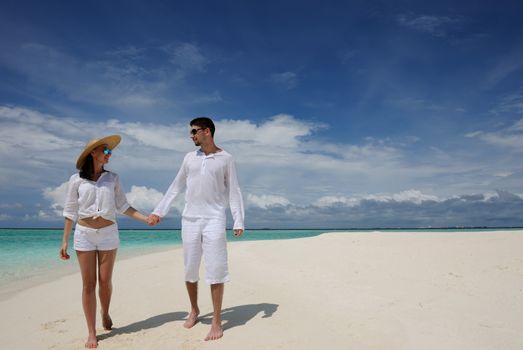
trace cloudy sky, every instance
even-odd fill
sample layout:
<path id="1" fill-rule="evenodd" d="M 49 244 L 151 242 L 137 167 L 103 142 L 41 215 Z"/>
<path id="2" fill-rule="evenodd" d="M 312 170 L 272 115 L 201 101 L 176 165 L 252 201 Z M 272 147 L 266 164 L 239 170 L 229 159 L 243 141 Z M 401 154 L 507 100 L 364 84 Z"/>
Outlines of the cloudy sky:
<path id="1" fill-rule="evenodd" d="M 235 156 L 245 203 L 247 228 L 325 228 L 463 226 L 523 226 L 523 34 L 522 1 L 206 1 L 145 1 L 1 1 L 0 10 L 0 227 L 61 227 L 61 208 L 68 177 L 75 172 L 74 163 L 87 140 L 116 132 L 124 137 L 107 168 L 119 173 L 131 204 L 148 213 L 159 200 L 177 172 L 184 154 L 195 149 L 188 136 L 188 121 L 197 116 L 211 116 L 217 123 L 216 143 Z M 181 197 L 159 228 L 179 227 L 180 211 L 184 204 Z M 120 218 L 121 227 L 143 227 L 142 223 Z"/>

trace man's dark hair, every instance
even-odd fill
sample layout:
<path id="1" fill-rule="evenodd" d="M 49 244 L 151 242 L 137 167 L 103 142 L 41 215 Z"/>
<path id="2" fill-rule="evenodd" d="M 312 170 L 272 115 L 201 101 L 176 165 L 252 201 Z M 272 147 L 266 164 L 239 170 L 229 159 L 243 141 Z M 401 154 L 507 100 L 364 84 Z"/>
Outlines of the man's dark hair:
<path id="1" fill-rule="evenodd" d="M 213 122 L 210 118 L 204 117 L 199 117 L 194 119 L 190 122 L 190 126 L 196 126 L 206 129 L 204 128 L 209 128 L 211 132 L 211 134 L 214 138 L 215 128 L 215 126 Z"/>

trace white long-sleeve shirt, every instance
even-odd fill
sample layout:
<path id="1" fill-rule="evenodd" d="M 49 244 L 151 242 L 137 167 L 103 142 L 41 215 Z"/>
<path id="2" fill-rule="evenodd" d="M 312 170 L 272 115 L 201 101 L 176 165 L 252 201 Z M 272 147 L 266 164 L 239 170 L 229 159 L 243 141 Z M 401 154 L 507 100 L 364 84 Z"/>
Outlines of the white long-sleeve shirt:
<path id="1" fill-rule="evenodd" d="M 95 218 L 102 217 L 111 221 L 116 222 L 116 213 L 124 213 L 130 206 L 127 201 L 126 197 L 117 174 L 109 171 L 107 171 L 101 174 L 97 181 L 88 180 L 80 177 L 78 173 L 71 176 L 68 185 L 63 212 L 63 216 L 72 220 L 73 222 L 79 219 L 91 217 Z"/>
<path id="2" fill-rule="evenodd" d="M 185 205 L 182 215 L 183 217 L 206 218 L 218 218 L 225 219 L 225 211 L 229 205 L 234 222 L 233 229 L 244 229 L 244 209 L 242 197 L 232 156 L 224 150 L 207 155 L 200 150 L 187 153 L 177 175 L 153 213 L 161 217 L 167 214 L 176 196 L 185 189 Z"/>

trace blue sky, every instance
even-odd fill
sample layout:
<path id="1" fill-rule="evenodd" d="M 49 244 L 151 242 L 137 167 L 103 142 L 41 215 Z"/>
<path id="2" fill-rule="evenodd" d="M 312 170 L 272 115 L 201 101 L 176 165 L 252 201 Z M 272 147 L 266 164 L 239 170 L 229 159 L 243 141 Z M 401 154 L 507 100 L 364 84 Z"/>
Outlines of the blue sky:
<path id="1" fill-rule="evenodd" d="M 216 142 L 235 156 L 246 207 L 248 228 L 317 228 L 453 226 L 523 226 L 523 82 L 522 2 L 516 1 L 341 1 L 290 1 L 276 2 L 230 1 L 212 2 L 140 1 L 45 2 L 3 1 L 0 8 L 0 227 L 59 227 L 65 182 L 74 171 L 74 161 L 88 139 L 117 132 L 124 137 L 108 168 L 120 174 L 130 201 L 136 208 L 150 212 L 177 172 L 184 153 L 195 149 L 188 137 L 188 121 L 197 116 L 211 116 L 217 124 Z M 179 200 L 160 228 L 178 227 L 183 198 Z M 141 227 L 140 223 L 121 218 L 121 227 Z"/>

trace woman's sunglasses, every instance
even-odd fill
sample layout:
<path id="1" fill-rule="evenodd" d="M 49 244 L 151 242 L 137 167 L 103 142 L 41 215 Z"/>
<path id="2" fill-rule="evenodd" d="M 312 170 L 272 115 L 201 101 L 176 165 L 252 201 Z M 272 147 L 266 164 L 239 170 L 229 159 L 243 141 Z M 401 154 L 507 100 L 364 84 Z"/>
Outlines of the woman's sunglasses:
<path id="1" fill-rule="evenodd" d="M 110 155 L 112 154 L 112 150 L 106 147 L 103 151 L 105 155 Z"/>

